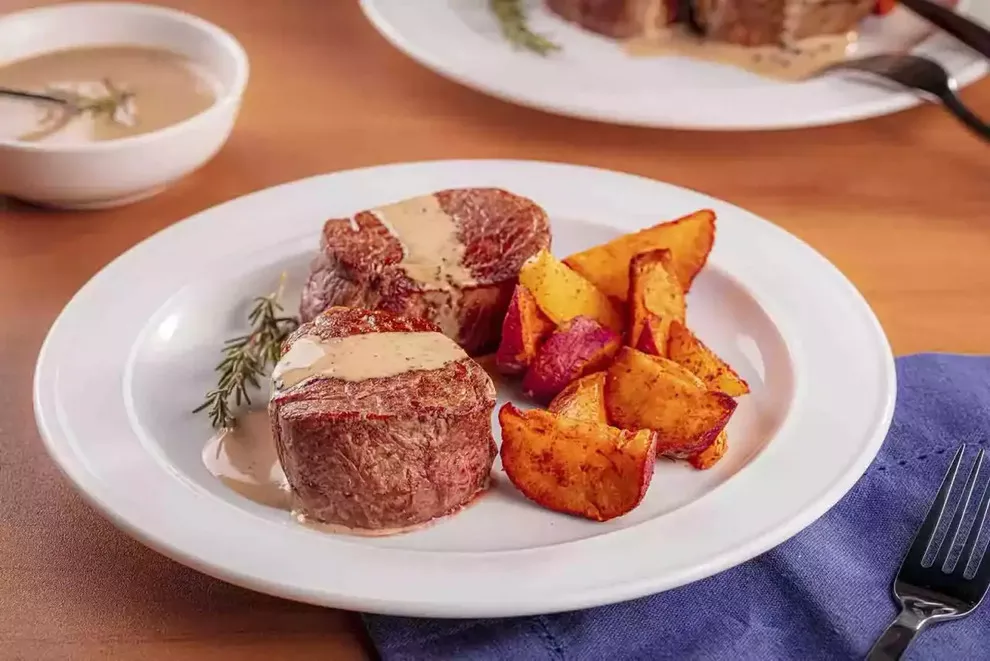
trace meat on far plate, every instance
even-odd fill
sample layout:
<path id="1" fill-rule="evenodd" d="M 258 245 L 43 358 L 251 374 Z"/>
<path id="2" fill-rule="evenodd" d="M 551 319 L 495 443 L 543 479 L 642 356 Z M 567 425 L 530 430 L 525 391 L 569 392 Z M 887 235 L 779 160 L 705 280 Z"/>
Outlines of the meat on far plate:
<path id="1" fill-rule="evenodd" d="M 877 0 L 546 0 L 547 7 L 556 14 L 591 31 L 619 39 L 643 36 L 674 23 L 683 23 L 703 38 L 746 46 L 778 45 L 814 36 L 839 34 L 855 30 L 860 22 L 872 12 L 891 3 Z"/>

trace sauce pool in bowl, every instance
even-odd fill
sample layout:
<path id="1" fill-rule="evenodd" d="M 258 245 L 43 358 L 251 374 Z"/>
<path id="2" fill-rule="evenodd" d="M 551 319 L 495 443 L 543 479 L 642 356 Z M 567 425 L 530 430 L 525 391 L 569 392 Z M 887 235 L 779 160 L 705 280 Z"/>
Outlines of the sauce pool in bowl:
<path id="1" fill-rule="evenodd" d="M 0 97 L 0 140 L 63 144 L 78 144 L 118 139 L 155 131 L 191 118 L 212 106 L 220 96 L 220 83 L 193 61 L 183 56 L 164 49 L 127 45 L 73 47 L 0 64 L 0 86 L 66 98 L 81 110 L 46 102 L 34 102 Z"/>

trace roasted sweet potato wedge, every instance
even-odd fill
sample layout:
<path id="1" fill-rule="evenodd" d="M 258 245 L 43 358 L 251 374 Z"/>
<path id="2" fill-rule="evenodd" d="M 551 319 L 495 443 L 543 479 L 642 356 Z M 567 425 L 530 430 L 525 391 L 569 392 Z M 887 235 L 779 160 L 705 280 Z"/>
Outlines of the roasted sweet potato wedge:
<path id="1" fill-rule="evenodd" d="M 671 249 L 672 255 L 671 270 L 687 293 L 694 278 L 704 265 L 714 242 L 716 226 L 716 216 L 712 210 L 701 210 L 692 214 L 633 233 L 621 236 L 609 242 L 567 257 L 563 262 L 609 296 L 624 300 L 629 290 L 629 265 L 633 257 L 640 253 L 661 248 Z"/>
<path id="2" fill-rule="evenodd" d="M 653 315 L 648 315 L 641 331 L 635 347 L 638 350 L 651 355 L 666 357 L 668 341 L 669 320 L 666 322 Z"/>
<path id="3" fill-rule="evenodd" d="M 675 320 L 669 325 L 666 356 L 686 368 L 699 377 L 709 390 L 717 390 L 734 397 L 744 395 L 750 392 L 749 384 L 743 379 L 723 360 L 719 357 L 699 339 L 682 323 Z"/>
<path id="4" fill-rule="evenodd" d="M 553 510 L 585 517 L 597 521 L 606 521 L 628 513 L 642 501 L 653 475 L 656 447 L 655 435 L 648 431 L 633 432 L 564 417 L 539 409 L 522 411 L 508 402 L 498 411 L 502 430 L 502 441 L 500 453 L 504 470 L 515 486 L 528 498 L 536 503 Z"/>
<path id="5" fill-rule="evenodd" d="M 608 418 L 618 427 L 629 430 L 650 429 L 658 433 L 658 453 L 666 456 L 685 458 L 702 451 L 712 445 L 729 420 L 737 405 L 736 401 L 726 393 L 706 390 L 698 378 L 677 364 L 664 358 L 649 355 L 628 347 L 622 347 L 606 373 L 605 399 Z"/>
<path id="6" fill-rule="evenodd" d="M 663 331 L 665 325 L 675 320 L 684 322 L 686 314 L 686 305 L 684 292 L 676 277 L 669 271 L 671 252 L 665 248 L 643 252 L 634 256 L 630 263 L 629 320 L 627 327 L 627 344 L 636 347 L 647 318 L 656 317 L 661 321 L 654 330 Z M 663 335 L 658 338 L 664 347 Z"/>
<path id="7" fill-rule="evenodd" d="M 531 292 L 542 311 L 555 323 L 559 324 L 579 316 L 591 317 L 605 326 L 618 332 L 622 330 L 623 322 L 622 318 L 608 297 L 600 291 L 584 277 L 569 268 L 544 249 L 525 262 L 519 273 L 519 282 Z"/>
<path id="8" fill-rule="evenodd" d="M 688 457 L 689 463 L 695 468 L 699 470 L 704 470 L 710 468 L 718 462 L 725 454 L 728 448 L 727 434 L 724 429 L 719 434 L 714 443 L 704 450 Z"/>
<path id="9" fill-rule="evenodd" d="M 501 339 L 496 354 L 496 367 L 503 374 L 512 375 L 524 373 L 535 357 L 539 348 L 555 328 L 555 324 L 542 312 L 531 293 L 523 285 L 517 285 L 512 296 L 506 315 L 503 321 Z"/>
<path id="10" fill-rule="evenodd" d="M 558 394 L 548 406 L 548 410 L 563 417 L 603 425 L 608 425 L 608 420 L 604 402 L 605 371 L 600 371 L 585 376 L 573 382 Z"/>
<path id="11" fill-rule="evenodd" d="M 522 383 L 523 393 L 539 402 L 547 403 L 572 382 L 589 373 L 603 369 L 611 360 L 621 345 L 621 336 L 590 317 L 578 316 L 560 325 L 541 346 L 525 375 Z"/>

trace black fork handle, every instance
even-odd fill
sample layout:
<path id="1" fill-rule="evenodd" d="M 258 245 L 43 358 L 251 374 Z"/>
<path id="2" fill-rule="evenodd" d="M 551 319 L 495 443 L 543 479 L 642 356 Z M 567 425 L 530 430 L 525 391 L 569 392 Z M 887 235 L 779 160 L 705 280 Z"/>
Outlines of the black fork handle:
<path id="1" fill-rule="evenodd" d="M 956 94 L 950 90 L 938 96 L 942 103 L 950 112 L 970 130 L 990 143 L 990 126 L 963 104 Z"/>
<path id="2" fill-rule="evenodd" d="M 866 657 L 866 661 L 896 661 L 901 658 L 915 637 L 925 626 L 928 622 L 928 618 L 922 616 L 908 608 L 902 608 L 898 616 L 887 628 L 874 644 Z"/>
<path id="3" fill-rule="evenodd" d="M 990 31 L 985 27 L 945 6 L 926 0 L 901 0 L 901 4 L 939 28 L 945 31 L 985 57 L 990 58 Z"/>

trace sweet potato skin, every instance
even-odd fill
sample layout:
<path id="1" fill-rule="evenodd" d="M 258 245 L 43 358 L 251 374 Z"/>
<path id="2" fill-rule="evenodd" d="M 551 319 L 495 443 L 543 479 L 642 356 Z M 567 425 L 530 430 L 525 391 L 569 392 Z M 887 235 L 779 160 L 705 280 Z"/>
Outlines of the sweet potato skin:
<path id="1" fill-rule="evenodd" d="M 750 392 L 749 384 L 738 375 L 732 367 L 719 357 L 699 339 L 681 322 L 675 320 L 670 323 L 668 331 L 666 356 L 686 368 L 699 377 L 708 389 L 720 391 L 734 397 L 742 396 Z"/>
<path id="2" fill-rule="evenodd" d="M 535 358 L 540 347 L 549 335 L 554 331 L 555 325 L 540 309 L 531 293 L 523 285 L 517 285 L 514 291 L 503 323 L 500 343 L 496 353 L 496 367 L 502 374 L 515 375 L 524 373 Z"/>
<path id="3" fill-rule="evenodd" d="M 647 491 L 652 478 L 656 456 L 656 437 L 648 431 L 632 432 L 563 417 L 538 409 L 522 411 L 507 402 L 499 411 L 503 439 L 500 452 L 503 467 L 510 480 L 527 498 L 540 505 L 559 512 L 580 516 L 596 521 L 608 521 L 629 512 L 641 502 Z"/>
<path id="4" fill-rule="evenodd" d="M 519 282 L 531 292 L 542 311 L 555 323 L 559 324 L 579 316 L 591 317 L 603 325 L 618 332 L 622 330 L 623 320 L 610 299 L 585 278 L 558 260 L 545 248 L 525 262 L 519 273 Z"/>
<path id="5" fill-rule="evenodd" d="M 719 434 L 714 443 L 707 448 L 688 457 L 689 463 L 695 468 L 699 470 L 706 470 L 712 467 L 724 456 L 728 449 L 728 440 L 726 431 L 723 429 Z"/>
<path id="6" fill-rule="evenodd" d="M 686 458 L 707 448 L 714 443 L 728 422 L 737 405 L 733 398 L 721 392 L 706 390 L 699 379 L 672 361 L 643 353 L 628 347 L 622 347 L 607 372 L 605 387 L 605 399 L 608 418 L 618 427 L 631 430 L 650 429 L 658 433 L 658 453 L 675 458 Z"/>
<path id="7" fill-rule="evenodd" d="M 582 315 L 563 323 L 542 345 L 524 377 L 522 384 L 524 394 L 541 403 L 547 403 L 572 382 L 589 373 L 601 369 L 610 361 L 621 345 L 621 337 L 615 332 L 603 326 L 594 319 Z"/>
<path id="8" fill-rule="evenodd" d="M 604 396 L 605 372 L 599 371 L 587 375 L 571 383 L 552 400 L 548 407 L 549 411 L 564 417 L 607 426 L 609 423 L 605 407 Z"/>
<path id="9" fill-rule="evenodd" d="M 695 277 L 705 264 L 714 243 L 716 227 L 716 215 L 712 210 L 704 209 L 675 220 L 659 224 L 641 231 L 621 236 L 609 242 L 572 255 L 565 259 L 564 263 L 583 276 L 608 296 L 623 300 L 629 292 L 629 265 L 635 254 L 659 248 L 668 248 L 672 254 L 671 270 L 681 284 L 684 291 L 688 292 Z"/>
<path id="10" fill-rule="evenodd" d="M 627 331 L 628 344 L 635 347 L 648 319 L 655 317 L 661 321 L 654 330 L 664 331 L 666 326 L 674 320 L 684 322 L 686 315 L 686 304 L 684 292 L 676 277 L 668 270 L 671 263 L 671 252 L 665 248 L 638 253 L 630 262 L 629 320 Z M 659 346 L 666 345 L 665 339 L 662 335 L 655 339 L 660 342 Z"/>

